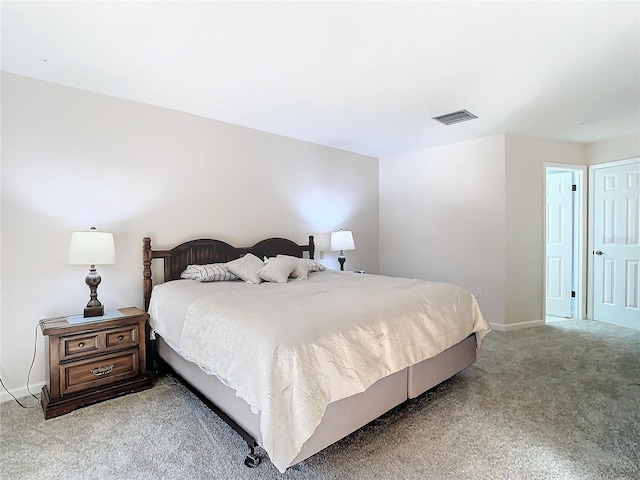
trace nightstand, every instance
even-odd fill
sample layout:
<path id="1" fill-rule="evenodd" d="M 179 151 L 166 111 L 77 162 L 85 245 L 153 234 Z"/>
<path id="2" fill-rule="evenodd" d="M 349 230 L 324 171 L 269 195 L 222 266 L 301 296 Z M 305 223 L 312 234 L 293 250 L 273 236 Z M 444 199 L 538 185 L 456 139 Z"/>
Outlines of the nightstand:
<path id="1" fill-rule="evenodd" d="M 41 402 L 46 419 L 65 414 L 77 408 L 108 399 L 150 388 L 152 384 L 146 370 L 145 325 L 149 315 L 138 308 L 128 307 L 112 312 L 112 317 L 99 320 L 95 317 L 84 320 L 80 316 L 45 319 L 40 322 L 43 334 L 48 337 L 45 341 L 46 369 L 47 378 L 41 394 Z"/>

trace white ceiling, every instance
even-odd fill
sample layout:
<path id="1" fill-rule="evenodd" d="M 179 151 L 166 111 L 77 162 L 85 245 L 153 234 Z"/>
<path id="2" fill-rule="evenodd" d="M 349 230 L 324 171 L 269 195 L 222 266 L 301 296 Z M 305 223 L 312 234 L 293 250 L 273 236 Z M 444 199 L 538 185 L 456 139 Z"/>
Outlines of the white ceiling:
<path id="1" fill-rule="evenodd" d="M 640 2 L 305 2 L 2 2 L 2 70 L 20 75 L 190 113 L 329 146 L 379 157 L 503 132 L 586 143 L 640 133 Z M 438 125 L 431 117 L 465 108 L 480 118 L 451 126 Z"/>

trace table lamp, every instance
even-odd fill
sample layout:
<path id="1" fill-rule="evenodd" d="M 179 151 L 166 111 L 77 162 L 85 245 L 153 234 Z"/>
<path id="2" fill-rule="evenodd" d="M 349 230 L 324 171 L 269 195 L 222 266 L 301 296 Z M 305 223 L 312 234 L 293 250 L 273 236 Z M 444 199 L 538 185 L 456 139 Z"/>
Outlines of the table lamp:
<path id="1" fill-rule="evenodd" d="M 340 265 L 340 270 L 344 272 L 344 264 L 346 260 L 344 253 L 345 250 L 355 250 L 355 246 L 352 233 L 351 231 L 343 231 L 341 228 L 340 231 L 331 233 L 331 251 L 340 251 L 338 258 Z"/>
<path id="2" fill-rule="evenodd" d="M 89 273 L 85 280 L 90 289 L 90 300 L 84 310 L 84 317 L 104 316 L 104 307 L 97 298 L 97 288 L 101 281 L 101 278 L 96 269 L 96 265 L 111 264 L 115 264 L 115 250 L 113 237 L 113 233 L 99 232 L 93 226 L 89 232 L 73 232 L 72 235 L 68 253 L 68 264 L 75 265 L 90 265 Z"/>

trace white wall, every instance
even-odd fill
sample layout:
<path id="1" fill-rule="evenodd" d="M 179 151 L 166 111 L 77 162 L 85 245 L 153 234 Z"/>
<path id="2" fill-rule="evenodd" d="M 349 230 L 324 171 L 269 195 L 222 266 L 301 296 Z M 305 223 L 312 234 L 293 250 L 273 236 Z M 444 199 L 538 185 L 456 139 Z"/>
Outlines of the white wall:
<path id="1" fill-rule="evenodd" d="M 633 158 L 640 156 L 640 134 L 607 140 L 586 145 L 586 160 L 588 165 L 592 165 L 596 164 Z"/>
<path id="2" fill-rule="evenodd" d="M 506 298 L 505 310 L 506 326 L 525 326 L 530 322 L 536 322 L 544 319 L 544 219 L 545 191 L 544 162 L 580 165 L 584 165 L 584 145 L 536 138 L 506 135 L 505 140 L 506 166 Z"/>
<path id="3" fill-rule="evenodd" d="M 65 265 L 70 232 L 96 226 L 101 230 L 115 233 L 117 264 L 98 267 L 103 279 L 98 296 L 107 309 L 142 305 L 141 238 L 149 235 L 157 248 L 200 237 L 218 238 L 243 247 L 270 236 L 283 236 L 305 244 L 309 234 L 317 234 L 322 244 L 328 233 L 341 227 L 353 230 L 357 250 L 348 253 L 348 267 L 378 272 L 378 163 L 376 159 L 185 114 L 3 73 L 2 78 L 2 149 L 0 374 L 6 386 L 22 395 L 33 350 L 33 333 L 39 319 L 81 312 L 88 301 L 89 290 L 84 281 L 88 268 Z M 43 340 L 39 336 L 37 359 L 30 381 L 36 386 L 44 380 Z M 324 264 L 337 269 L 336 253 L 326 252 Z"/>
<path id="4" fill-rule="evenodd" d="M 481 287 L 483 296 L 478 301 L 487 321 L 504 325 L 505 281 L 505 166 L 504 135 L 489 137 L 380 159 L 380 273 L 395 276 L 405 276 L 458 284 L 474 293 Z"/>

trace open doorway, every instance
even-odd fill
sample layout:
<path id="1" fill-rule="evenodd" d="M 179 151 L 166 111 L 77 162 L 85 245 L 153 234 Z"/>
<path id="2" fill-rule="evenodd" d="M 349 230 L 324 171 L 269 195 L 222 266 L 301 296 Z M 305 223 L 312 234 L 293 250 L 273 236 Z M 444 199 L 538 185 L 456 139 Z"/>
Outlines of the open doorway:
<path id="1" fill-rule="evenodd" d="M 585 186 L 587 167 L 562 164 L 544 163 L 545 196 L 544 221 L 545 226 L 544 253 L 544 304 L 545 322 L 551 322 L 570 318 L 581 319 L 585 318 L 586 292 L 586 190 Z"/>

